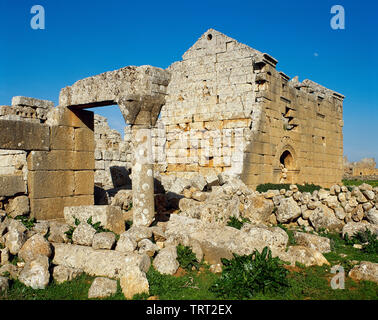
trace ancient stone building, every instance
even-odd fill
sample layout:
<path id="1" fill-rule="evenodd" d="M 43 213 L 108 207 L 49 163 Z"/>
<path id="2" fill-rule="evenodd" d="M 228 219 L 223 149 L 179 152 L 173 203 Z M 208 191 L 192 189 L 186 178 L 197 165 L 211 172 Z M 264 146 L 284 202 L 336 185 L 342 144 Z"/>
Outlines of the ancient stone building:
<path id="1" fill-rule="evenodd" d="M 374 158 L 364 158 L 359 161 L 351 162 L 350 163 L 345 155 L 344 160 L 344 178 L 358 178 L 367 179 L 371 178 L 376 179 L 378 176 L 378 170 L 376 167 L 376 163 Z"/>
<path id="2" fill-rule="evenodd" d="M 166 167 L 165 172 L 187 177 L 196 174 L 206 175 L 223 172 L 227 172 L 240 175 L 247 185 L 254 187 L 262 183 L 312 183 L 328 186 L 341 180 L 343 169 L 342 102 L 345 97 L 310 80 L 298 81 L 297 77 L 291 79 L 282 72 L 276 70 L 277 60 L 265 53 L 260 52 L 236 41 L 217 31 L 210 29 L 183 55 L 183 60 L 172 64 L 167 70 L 172 74 L 167 90 L 166 102 L 162 109 L 159 124 L 165 131 L 159 130 L 159 145 L 164 146 L 157 154 L 161 157 L 162 149 L 165 153 L 165 160 L 157 159 L 160 167 Z"/>
<path id="3" fill-rule="evenodd" d="M 61 89 L 58 106 L 54 107 L 52 102 L 15 96 L 11 106 L 0 106 L 0 201 L 8 202 L 11 197 L 28 195 L 32 215 L 38 219 L 62 219 L 64 206 L 93 205 L 95 184 L 106 189 L 123 185 L 131 172 L 132 181 L 134 217 L 140 224 L 149 225 L 154 214 L 153 183 L 154 171 L 164 175 L 173 175 L 189 178 L 197 175 L 212 176 L 221 173 L 239 175 L 250 188 L 262 183 L 313 183 L 328 187 L 340 181 L 343 173 L 342 103 L 344 96 L 308 80 L 299 82 L 297 77 L 292 79 L 276 69 L 277 60 L 268 54 L 253 49 L 211 28 L 183 55 L 183 60 L 175 63 L 165 70 L 151 66 L 127 67 L 80 80 L 71 86 Z M 106 120 L 84 109 L 115 104 L 119 107 L 128 126 L 125 130 L 125 139 L 107 126 Z"/>

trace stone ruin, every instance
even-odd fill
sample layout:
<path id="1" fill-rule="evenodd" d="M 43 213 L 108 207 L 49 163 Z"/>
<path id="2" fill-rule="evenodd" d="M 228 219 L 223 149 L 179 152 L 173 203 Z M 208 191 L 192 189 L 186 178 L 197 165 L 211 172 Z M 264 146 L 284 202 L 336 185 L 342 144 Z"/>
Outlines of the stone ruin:
<path id="1" fill-rule="evenodd" d="M 376 163 L 374 158 L 364 158 L 359 161 L 349 162 L 346 156 L 344 158 L 344 174 L 343 179 L 355 179 L 370 180 L 374 180 L 378 179 L 378 168 L 376 168 Z"/>
<path id="2" fill-rule="evenodd" d="M 294 264 L 296 260 L 307 265 L 328 263 L 321 253 L 331 249 L 325 240 L 298 234 L 300 246 L 291 246 L 287 252 L 288 237 L 285 231 L 276 227 L 278 222 L 303 227 L 308 231 L 323 229 L 354 232 L 367 227 L 378 234 L 377 190 L 365 185 L 351 191 L 338 184 L 343 174 L 342 105 L 344 96 L 308 80 L 300 81 L 276 70 L 277 60 L 210 28 L 183 56 L 183 60 L 175 63 L 165 70 L 150 66 L 130 66 L 81 80 L 61 90 L 57 108 L 52 102 L 24 97 L 13 97 L 11 106 L 0 106 L 0 239 L 6 247 L 1 252 L 1 264 L 6 266 L 7 254 L 21 254 L 27 264 L 31 258 L 22 249 L 32 237 L 48 236 L 47 244 L 40 238 L 41 246 L 54 247 L 54 278 L 68 280 L 83 271 L 93 275 L 121 279 L 122 287 L 149 289 L 144 275 L 151 263 L 149 257 L 155 256 L 153 264 L 160 272 L 171 274 L 177 270 L 175 245 L 179 243 L 191 246 L 197 257 L 210 263 L 214 271 L 219 270 L 221 256 L 229 258 L 232 253 L 245 254 L 268 245 L 275 255 Z M 105 119 L 86 109 L 117 104 L 127 125 L 123 139 L 117 131 L 110 129 Z M 290 190 L 272 191 L 262 194 L 253 190 L 260 183 L 291 183 Z M 30 232 L 12 218 L 28 214 L 38 221 Z M 295 184 L 312 183 L 331 189 L 301 194 Z M 240 230 L 226 226 L 229 217 L 248 218 L 250 222 Z M 109 232 L 97 233 L 87 221 L 100 222 Z M 125 232 L 126 220 L 133 220 L 133 227 Z M 72 239 L 68 239 L 66 232 L 75 227 Z M 39 261 L 41 268 L 46 269 L 46 261 Z M 121 235 L 115 245 L 114 233 Z M 31 265 L 24 266 L 20 269 L 30 271 Z M 127 298 L 133 296 L 125 289 Z M 75 226 L 75 218 L 82 222 Z"/>

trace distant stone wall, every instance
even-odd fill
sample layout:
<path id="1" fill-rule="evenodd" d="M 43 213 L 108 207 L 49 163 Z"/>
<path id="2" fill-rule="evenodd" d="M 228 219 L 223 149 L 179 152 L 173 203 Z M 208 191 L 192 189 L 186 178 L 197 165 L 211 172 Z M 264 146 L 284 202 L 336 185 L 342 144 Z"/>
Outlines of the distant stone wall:
<path id="1" fill-rule="evenodd" d="M 344 178 L 362 177 L 364 180 L 364 178 L 369 179 L 373 177 L 377 178 L 378 174 L 378 170 L 376 167 L 376 163 L 374 158 L 364 158 L 359 161 L 353 162 L 349 162 L 345 156 L 344 158 Z"/>
<path id="2" fill-rule="evenodd" d="M 130 182 L 129 175 L 129 170 L 131 167 L 131 154 L 130 141 L 124 141 L 120 133 L 116 130 L 111 129 L 109 126 L 106 118 L 99 115 L 94 115 L 95 157 L 95 184 L 105 189 L 112 189 L 126 184 Z M 128 130 L 126 126 L 125 131 Z"/>

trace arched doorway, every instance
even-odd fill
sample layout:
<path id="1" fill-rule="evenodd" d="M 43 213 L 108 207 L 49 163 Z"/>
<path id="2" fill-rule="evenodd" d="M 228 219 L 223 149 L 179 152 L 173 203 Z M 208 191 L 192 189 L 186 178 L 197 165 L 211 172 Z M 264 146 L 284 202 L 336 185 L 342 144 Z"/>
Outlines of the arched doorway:
<path id="1" fill-rule="evenodd" d="M 284 165 L 283 166 L 289 170 L 292 169 L 294 169 L 294 160 L 292 155 L 289 150 L 285 150 L 280 157 L 280 164 Z"/>

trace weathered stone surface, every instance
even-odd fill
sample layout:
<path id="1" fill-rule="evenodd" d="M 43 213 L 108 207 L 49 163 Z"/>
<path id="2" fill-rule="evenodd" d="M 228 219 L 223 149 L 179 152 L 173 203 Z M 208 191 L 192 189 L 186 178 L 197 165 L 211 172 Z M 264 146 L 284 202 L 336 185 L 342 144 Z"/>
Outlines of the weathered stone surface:
<path id="1" fill-rule="evenodd" d="M 141 271 L 147 272 L 150 266 L 150 260 L 148 256 L 135 253 L 128 253 L 126 254 L 118 251 L 110 250 L 95 250 L 91 247 L 67 244 L 54 243 L 53 245 L 55 254 L 54 253 L 53 263 L 57 265 L 62 265 L 73 268 L 81 269 L 86 273 L 93 276 L 101 276 L 111 278 L 119 278 L 122 271 L 133 266 L 137 266 Z"/>
<path id="2" fill-rule="evenodd" d="M 15 229 L 11 229 L 5 236 L 5 246 L 9 249 L 10 253 L 14 255 L 18 254 L 18 253 L 26 241 L 26 234 Z"/>
<path id="3" fill-rule="evenodd" d="M 102 205 L 90 206 L 64 207 L 64 216 L 65 220 L 69 225 L 74 226 L 75 218 L 85 223 L 88 219 L 92 217 L 92 223 L 100 222 L 103 227 L 112 231 L 118 234 L 120 234 L 125 231 L 125 225 L 122 212 L 120 208 L 115 206 Z"/>
<path id="4" fill-rule="evenodd" d="M 72 240 L 74 244 L 90 246 L 92 246 L 93 238 L 96 232 L 96 231 L 91 225 L 81 222 L 75 229 L 72 235 Z"/>
<path id="5" fill-rule="evenodd" d="M 124 295 L 126 299 L 131 299 L 135 294 L 148 293 L 149 291 L 149 284 L 145 273 L 138 268 L 133 267 L 124 271 L 120 279 L 120 284 Z"/>
<path id="6" fill-rule="evenodd" d="M 312 214 L 310 215 L 309 219 L 313 227 L 317 230 L 324 228 L 330 231 L 334 231 L 338 230 L 340 231 L 343 227 L 344 223 L 336 217 L 332 209 L 331 209 L 324 205 L 320 205 L 320 206 L 316 208 Z"/>
<path id="7" fill-rule="evenodd" d="M 52 108 L 54 107 L 54 103 L 51 101 L 47 100 L 43 100 L 29 97 L 19 96 L 14 96 L 12 99 L 12 106 L 25 106 L 45 109 Z"/>
<path id="8" fill-rule="evenodd" d="M 138 243 L 139 253 L 142 254 L 146 254 L 151 257 L 155 254 L 155 252 L 159 251 L 159 247 L 151 241 L 148 239 L 143 239 Z"/>
<path id="9" fill-rule="evenodd" d="M 0 249 L 0 265 L 4 265 L 8 263 L 9 261 L 9 249 L 7 248 L 3 248 L 5 249 Z"/>
<path id="10" fill-rule="evenodd" d="M 241 229 L 241 231 L 247 233 L 251 240 L 257 243 L 265 243 L 265 245 L 281 250 L 285 250 L 288 242 L 289 238 L 286 232 L 282 228 L 276 227 L 268 227 L 264 225 L 253 225 L 245 223 Z"/>
<path id="11" fill-rule="evenodd" d="M 117 291 L 117 281 L 102 277 L 96 277 L 92 283 L 91 287 L 89 288 L 88 297 L 89 299 L 96 298 L 103 298 L 108 297 L 114 295 Z"/>
<path id="12" fill-rule="evenodd" d="M 376 233 L 374 234 L 378 235 L 378 226 L 371 224 L 363 222 L 349 222 L 343 227 L 342 231 L 342 235 L 344 238 L 347 233 L 349 238 L 355 235 L 359 232 L 363 232 L 367 229 L 371 231 L 369 232 Z"/>
<path id="13" fill-rule="evenodd" d="M 35 224 L 31 230 L 43 236 L 47 235 L 47 234 L 49 231 L 49 223 L 46 221 L 40 221 L 36 223 Z"/>
<path id="14" fill-rule="evenodd" d="M 119 240 L 117 241 L 117 245 L 115 249 L 117 251 L 125 253 L 133 252 L 136 249 L 137 245 L 137 241 L 131 236 L 126 232 L 125 232 L 121 234 Z"/>
<path id="15" fill-rule="evenodd" d="M 26 185 L 24 181 L 23 176 L 19 175 L 0 175 L 0 197 L 3 196 L 9 197 L 21 193 L 26 193 Z"/>
<path id="16" fill-rule="evenodd" d="M 29 198 L 26 196 L 19 196 L 12 199 L 10 199 L 8 204 L 6 207 L 6 211 L 9 216 L 13 218 L 17 217 L 18 216 L 27 215 L 30 211 L 29 202 Z"/>
<path id="17" fill-rule="evenodd" d="M 331 251 L 330 239 L 312 234 L 295 231 L 293 234 L 295 240 L 297 245 L 303 246 L 318 250 L 318 251 L 322 253 L 326 253 Z"/>
<path id="18" fill-rule="evenodd" d="M 279 204 L 277 208 L 276 217 L 277 217 L 277 221 L 283 223 L 289 222 L 297 218 L 301 215 L 301 210 L 300 208 L 294 200 L 290 197 L 291 198 L 285 198 L 281 199 Z"/>
<path id="19" fill-rule="evenodd" d="M 294 266 L 296 261 L 307 266 L 311 266 L 316 265 L 321 266 L 325 264 L 329 265 L 329 262 L 325 258 L 320 251 L 312 248 L 301 246 L 290 246 L 287 252 L 280 252 L 279 256 L 281 260 L 289 262 Z"/>
<path id="20" fill-rule="evenodd" d="M 2 149 L 23 150 L 49 150 L 49 142 L 50 138 L 49 133 L 49 127 L 44 124 L 22 121 L 2 120 L 0 123 L 0 132 L 2 133 L 0 136 L 0 145 Z"/>
<path id="21" fill-rule="evenodd" d="M 197 175 L 191 179 L 191 183 L 193 187 L 194 187 L 200 191 L 203 191 L 205 188 L 207 184 L 207 183 L 206 179 L 202 176 L 201 175 Z"/>
<path id="22" fill-rule="evenodd" d="M 372 281 L 378 283 L 378 263 L 375 263 L 366 261 L 362 261 L 360 264 L 351 269 L 348 275 L 350 277 L 354 280 L 360 281 L 363 280 L 368 281 Z"/>
<path id="23" fill-rule="evenodd" d="M 69 197 L 74 195 L 74 173 L 71 171 L 30 171 L 28 174 L 28 180 L 29 194 L 30 198 L 35 199 L 47 198 L 64 197 Z"/>
<path id="24" fill-rule="evenodd" d="M 272 201 L 267 199 L 262 195 L 254 194 L 247 196 L 243 202 L 244 209 L 242 213 L 242 216 L 254 222 L 268 222 L 269 218 L 273 211 L 274 205 Z"/>
<path id="25" fill-rule="evenodd" d="M 5 277 L 0 276 L 0 296 L 4 294 L 4 293 L 8 291 L 9 287 L 9 279 Z"/>
<path id="26" fill-rule="evenodd" d="M 112 200 L 112 205 L 120 207 L 123 210 L 128 210 L 130 207 L 132 203 L 132 190 L 119 190 Z"/>
<path id="27" fill-rule="evenodd" d="M 223 258 L 227 259 L 231 259 L 234 257 L 233 256 L 230 250 L 221 246 L 218 246 L 214 245 L 210 242 L 206 241 L 203 241 L 200 243 L 200 247 L 203 254 L 203 258 L 208 264 L 212 265 L 221 264 L 221 259 Z"/>
<path id="28" fill-rule="evenodd" d="M 176 272 L 179 266 L 179 264 L 177 260 L 176 261 L 177 255 L 177 251 L 175 246 L 170 246 L 162 249 L 155 258 L 153 262 L 153 265 L 155 269 L 159 272 L 163 274 L 167 274 L 172 275 Z"/>
<path id="29" fill-rule="evenodd" d="M 369 210 L 366 215 L 367 220 L 372 224 L 377 225 L 378 225 L 378 210 L 374 208 L 373 208 Z"/>
<path id="30" fill-rule="evenodd" d="M 19 276 L 22 269 L 15 265 L 8 263 L 0 267 L 0 276 L 4 276 L 8 274 L 11 279 L 18 279 Z"/>
<path id="31" fill-rule="evenodd" d="M 92 246 L 94 249 L 112 249 L 113 245 L 115 244 L 116 240 L 115 234 L 111 232 L 102 232 L 94 235 L 93 239 Z"/>
<path id="32" fill-rule="evenodd" d="M 68 267 L 61 265 L 59 265 L 54 267 L 53 272 L 53 277 L 55 281 L 59 284 L 63 283 L 67 281 L 70 281 L 79 276 L 83 273 L 83 270 L 75 268 Z"/>
<path id="33" fill-rule="evenodd" d="M 20 282 L 31 288 L 36 289 L 45 289 L 49 282 L 50 275 L 49 270 L 49 259 L 45 256 L 38 256 L 38 258 L 26 263 L 18 278 Z"/>
<path id="34" fill-rule="evenodd" d="M 50 235 L 49 233 L 48 241 L 58 243 L 65 243 L 69 242 L 69 239 L 66 233 L 70 230 L 70 226 L 68 224 L 60 222 L 52 221 L 49 223 L 50 227 L 49 229 Z"/>
<path id="35" fill-rule="evenodd" d="M 18 254 L 18 256 L 26 262 L 28 262 L 34 260 L 40 255 L 46 256 L 49 257 L 52 255 L 52 251 L 50 243 L 41 235 L 39 234 L 35 234 L 25 242 Z"/>
<path id="36" fill-rule="evenodd" d="M 138 243 L 140 241 L 144 239 L 150 239 L 152 236 L 152 229 L 147 227 L 141 226 L 136 226 L 132 225 L 132 227 L 128 230 L 126 232 L 127 236 L 128 235 Z"/>

